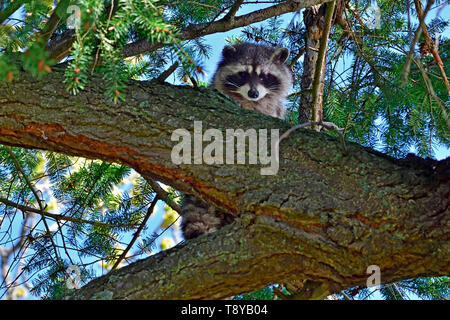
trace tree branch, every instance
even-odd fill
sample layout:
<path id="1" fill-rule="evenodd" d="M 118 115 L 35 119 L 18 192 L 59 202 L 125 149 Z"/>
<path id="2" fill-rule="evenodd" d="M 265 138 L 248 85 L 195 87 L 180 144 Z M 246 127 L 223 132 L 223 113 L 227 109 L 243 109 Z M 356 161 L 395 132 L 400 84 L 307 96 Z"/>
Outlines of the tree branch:
<path id="1" fill-rule="evenodd" d="M 411 43 L 410 44 L 410 49 L 406 58 L 401 77 L 403 86 L 405 84 L 406 84 L 410 71 L 411 62 L 414 55 L 415 47 L 422 33 L 422 27 L 420 24 L 419 26 L 415 32 L 413 39 L 410 32 Z M 422 12 L 423 16 L 424 19 L 428 13 L 429 9 L 430 11 L 431 6 L 434 1 L 428 1 L 427 5 L 426 6 L 425 11 Z M 409 0 L 407 2 L 409 8 Z M 409 17 L 409 9 L 408 11 L 408 19 Z"/>
<path id="2" fill-rule="evenodd" d="M 104 223 L 98 221 L 94 221 L 82 219 L 74 218 L 73 217 L 55 214 L 31 207 L 26 206 L 18 204 L 5 198 L 0 197 L 0 202 L 6 205 L 11 207 L 16 208 L 23 212 L 34 213 L 39 214 L 40 216 L 53 218 L 57 221 L 69 221 L 75 223 L 89 224 L 100 227 L 110 227 L 108 228 L 114 227 L 127 228 L 131 229 L 136 227 L 136 225 L 124 224 L 115 225 Z"/>
<path id="3" fill-rule="evenodd" d="M 38 211 L 43 212 L 44 212 L 43 200 L 41 200 L 35 187 L 31 182 L 28 177 L 28 176 L 24 171 L 21 166 L 19 162 L 12 151 L 9 147 L 7 147 L 7 151 L 11 158 L 12 158 L 14 165 L 16 168 L 21 174 L 27 186 L 29 187 L 33 194 L 35 198 L 40 210 Z M 41 217 L 47 233 L 52 244 L 55 254 L 56 259 L 59 265 L 61 266 L 62 265 L 62 261 L 60 260 L 58 252 L 54 241 L 49 227 L 46 220 L 45 215 L 42 215 Z"/>
<path id="4" fill-rule="evenodd" d="M 238 10 L 244 1 L 245 0 L 236 0 L 228 12 L 223 19 L 223 20 L 227 20 L 230 21 L 234 20 L 235 15 Z"/>
<path id="5" fill-rule="evenodd" d="M 330 243 L 321 248 L 320 244 L 324 240 L 309 233 L 287 227 L 280 222 L 265 216 L 246 216 L 214 233 L 208 234 L 122 268 L 92 281 L 81 289 L 74 292 L 65 298 L 82 300 L 93 299 L 222 299 L 233 295 L 256 290 L 274 283 L 291 280 L 296 275 L 321 281 L 322 285 L 316 286 L 317 282 L 312 281 L 311 291 L 307 296 L 311 298 L 320 298 L 331 292 L 337 292 L 341 289 L 365 284 L 365 263 L 355 268 L 361 268 L 359 275 L 355 274 L 349 261 L 358 264 L 364 254 L 353 250 L 348 251 L 339 246 L 335 246 Z M 399 272 L 420 274 L 425 261 L 409 257 L 414 263 L 411 268 L 401 265 L 402 257 L 407 253 L 402 250 L 393 253 L 389 248 L 390 255 L 398 254 L 397 259 L 369 258 L 366 263 L 382 265 L 382 281 L 388 283 L 399 277 Z M 323 257 L 333 254 L 340 263 L 331 262 Z"/>
<path id="6" fill-rule="evenodd" d="M 438 66 L 447 89 L 447 92 L 450 96 L 450 84 L 446 75 L 444 68 L 443 63 L 438 52 L 435 44 L 428 33 L 428 29 L 425 22 L 425 14 L 422 9 L 421 4 L 418 0 L 414 0 L 415 5 L 418 16 L 420 22 L 420 26 L 425 37 L 425 42 L 426 40 L 427 47 L 431 49 L 431 52 L 435 61 Z M 434 0 L 428 0 L 427 8 L 430 2 L 434 4 Z"/>
<path id="7" fill-rule="evenodd" d="M 24 4 L 30 1 L 28 0 L 15 0 L 17 1 L 12 1 L 4 10 L 0 11 L 0 24 L 1 24 L 7 19 Z"/>
<path id="8" fill-rule="evenodd" d="M 117 267 L 126 256 L 129 251 L 139 236 L 153 212 L 156 204 L 159 199 L 159 195 L 156 195 L 147 211 L 146 215 L 136 231 L 133 236 L 133 237 L 126 248 L 119 257 L 114 264 L 111 270 L 115 270 Z"/>
<path id="9" fill-rule="evenodd" d="M 450 123 L 446 109 L 446 107 L 445 102 L 444 102 L 439 98 L 435 92 L 431 81 L 427 75 L 425 70 L 420 59 L 416 59 L 413 57 L 410 59 L 412 59 L 419 69 L 423 78 L 429 95 L 432 96 L 441 109 L 443 117 L 446 122 L 448 130 L 450 131 Z"/>
<path id="10" fill-rule="evenodd" d="M 156 80 L 157 81 L 162 83 L 177 69 L 179 65 L 178 61 L 175 61 L 168 69 L 161 73 Z"/>
<path id="11" fill-rule="evenodd" d="M 170 198 L 166 191 L 159 186 L 157 182 L 152 179 L 147 179 L 147 181 L 152 188 L 153 190 L 159 197 L 162 200 L 170 207 L 175 211 L 180 214 L 181 213 L 181 209 L 179 205 Z"/>
<path id="12" fill-rule="evenodd" d="M 296 1 L 291 0 L 266 8 L 249 13 L 241 16 L 235 17 L 231 20 L 223 18 L 215 22 L 195 25 L 191 25 L 186 28 L 179 31 L 176 36 L 181 40 L 188 40 L 220 32 L 225 32 L 237 28 L 245 26 L 268 19 L 268 18 L 286 13 L 295 11 L 315 5 L 327 2 L 332 0 L 308 0 Z M 51 53 L 51 57 L 59 61 L 67 55 L 74 41 L 73 32 L 68 32 L 58 40 L 49 45 L 49 50 Z M 125 57 L 134 56 L 158 49 L 165 45 L 159 42 L 153 42 L 146 40 L 139 40 L 124 46 L 123 55 Z"/>
<path id="13" fill-rule="evenodd" d="M 59 12 L 66 12 L 68 5 L 69 7 L 70 1 L 68 0 L 62 0 L 60 1 L 59 1 L 52 14 L 39 34 L 40 38 L 39 40 L 45 45 L 47 45 L 48 40 L 56 29 L 61 19 L 60 15 L 59 17 Z"/>
<path id="14" fill-rule="evenodd" d="M 450 234 L 450 158 L 440 162 L 415 158 L 398 160 L 352 143 L 347 144 L 348 156 L 343 155 L 339 139 L 310 130 L 298 129 L 280 144 L 278 175 L 261 176 L 261 165 L 205 165 L 175 164 L 170 156 L 175 142 L 170 138 L 176 129 L 184 128 L 193 135 L 193 120 L 202 121 L 205 130 L 210 128 L 277 129 L 282 133 L 289 129 L 288 123 L 253 111 L 242 109 L 229 99 L 211 89 L 132 81 L 129 85 L 127 102 L 109 103 L 101 89 L 105 85 L 100 75 L 93 75 L 89 85 L 78 96 L 70 96 L 64 88 L 64 68 L 55 65 L 51 75 L 37 80 L 24 72 L 20 73 L 20 82 L 0 83 L 0 143 L 28 148 L 36 148 L 119 163 L 130 166 L 147 178 L 161 181 L 181 191 L 193 194 L 211 204 L 237 216 L 236 222 L 219 230 L 113 272 L 109 275 L 93 281 L 85 288 L 74 293 L 72 298 L 188 298 L 221 298 L 258 289 L 268 284 L 286 282 L 296 277 L 325 283 L 331 293 L 353 286 L 366 284 L 366 267 L 373 264 L 380 266 L 383 282 L 392 282 L 408 278 L 448 274 L 450 270 L 449 244 Z"/>
<path id="15" fill-rule="evenodd" d="M 332 25 L 332 20 L 335 8 L 336 1 L 332 1 L 326 5 L 325 19 L 324 24 L 317 60 L 314 77 L 312 91 L 312 121 L 315 122 L 322 121 L 323 95 L 323 84 L 325 75 L 326 61 L 326 56 L 328 45 L 328 41 Z M 320 112 L 317 110 L 320 109 Z M 315 129 L 315 126 L 312 127 Z"/>

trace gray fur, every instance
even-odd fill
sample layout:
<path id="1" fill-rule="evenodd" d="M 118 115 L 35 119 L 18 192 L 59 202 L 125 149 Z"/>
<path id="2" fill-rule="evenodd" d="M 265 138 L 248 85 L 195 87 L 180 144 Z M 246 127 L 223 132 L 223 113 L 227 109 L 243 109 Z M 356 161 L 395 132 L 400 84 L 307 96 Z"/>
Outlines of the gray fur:
<path id="1" fill-rule="evenodd" d="M 195 238 L 203 234 L 216 231 L 225 225 L 230 223 L 234 220 L 233 216 L 217 209 L 210 205 L 191 195 L 185 195 L 182 207 L 181 214 L 183 218 L 181 225 L 182 232 L 185 239 L 190 239 Z"/>

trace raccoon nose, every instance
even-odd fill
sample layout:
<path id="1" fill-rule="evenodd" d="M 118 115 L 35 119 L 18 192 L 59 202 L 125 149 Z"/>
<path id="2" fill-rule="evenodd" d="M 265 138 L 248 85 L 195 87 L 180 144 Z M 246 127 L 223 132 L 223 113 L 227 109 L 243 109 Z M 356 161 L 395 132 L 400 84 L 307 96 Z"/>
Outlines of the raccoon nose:
<path id="1" fill-rule="evenodd" d="M 254 99 L 256 98 L 260 95 L 259 94 L 258 90 L 254 89 L 250 89 L 248 92 L 249 99 L 250 98 Z"/>

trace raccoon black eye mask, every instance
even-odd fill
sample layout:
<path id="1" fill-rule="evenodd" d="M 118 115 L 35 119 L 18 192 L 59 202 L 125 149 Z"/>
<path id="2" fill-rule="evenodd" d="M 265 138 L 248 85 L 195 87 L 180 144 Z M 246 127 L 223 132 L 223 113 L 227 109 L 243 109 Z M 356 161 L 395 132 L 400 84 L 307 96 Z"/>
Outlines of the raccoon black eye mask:
<path id="1" fill-rule="evenodd" d="M 279 86 L 281 81 L 275 76 L 271 74 L 258 74 L 255 72 L 250 73 L 246 71 L 241 71 L 235 74 L 227 76 L 225 80 L 224 85 L 228 90 L 239 93 L 245 99 L 253 101 L 257 101 L 263 98 L 267 94 L 277 94 L 280 87 Z"/>

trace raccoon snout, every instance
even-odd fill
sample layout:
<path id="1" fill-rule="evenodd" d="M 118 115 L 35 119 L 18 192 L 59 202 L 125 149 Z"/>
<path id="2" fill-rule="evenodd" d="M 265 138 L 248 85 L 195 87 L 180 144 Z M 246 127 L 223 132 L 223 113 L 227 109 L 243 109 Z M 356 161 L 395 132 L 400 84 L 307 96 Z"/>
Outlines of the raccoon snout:
<path id="1" fill-rule="evenodd" d="M 258 98 L 259 94 L 258 90 L 254 89 L 250 89 L 248 92 L 248 97 L 252 99 L 254 99 Z"/>

